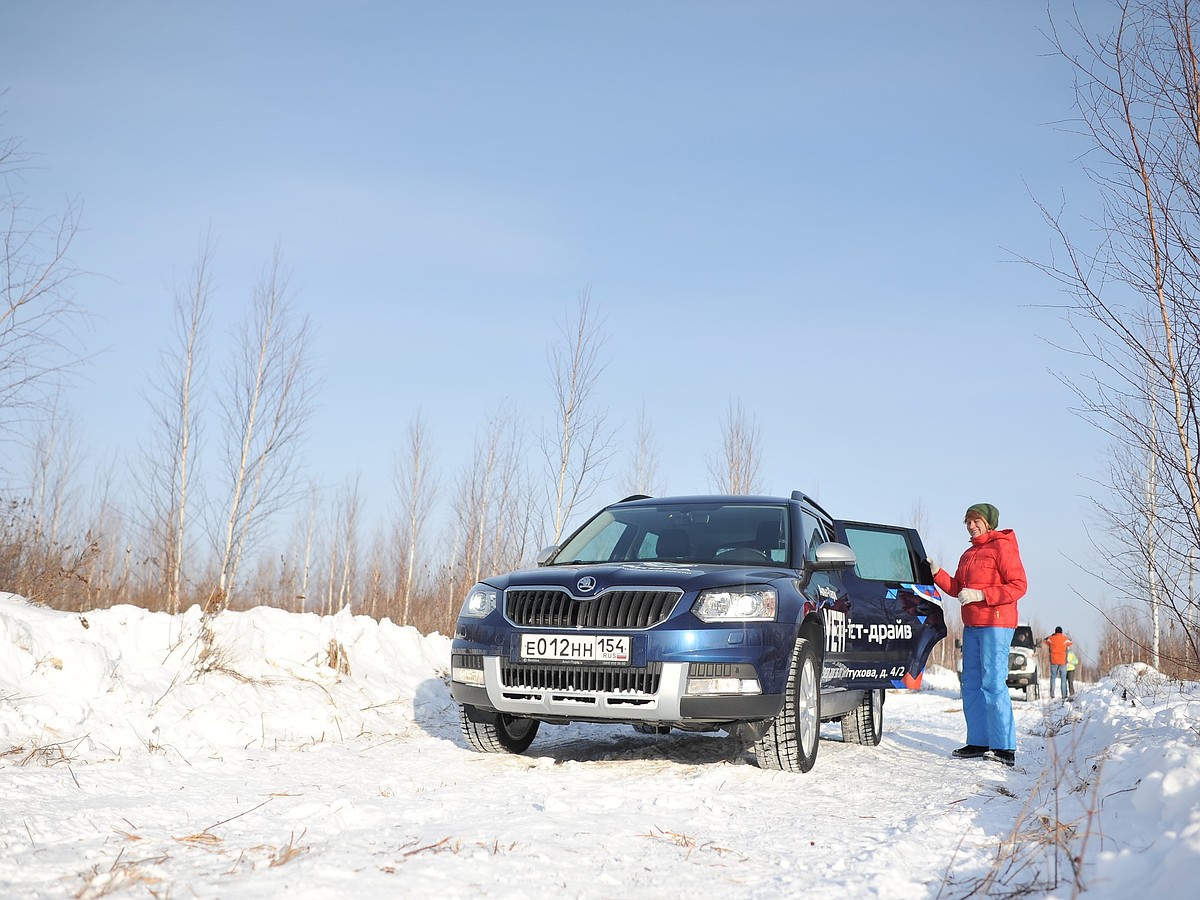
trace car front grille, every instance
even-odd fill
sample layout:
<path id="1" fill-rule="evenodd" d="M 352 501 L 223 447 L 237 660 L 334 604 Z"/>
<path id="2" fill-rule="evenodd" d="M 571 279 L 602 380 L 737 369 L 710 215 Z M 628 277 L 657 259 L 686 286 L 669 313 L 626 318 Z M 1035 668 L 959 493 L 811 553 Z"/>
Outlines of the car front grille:
<path id="1" fill-rule="evenodd" d="M 651 627 L 664 621 L 671 613 L 682 594 L 679 590 L 608 590 L 592 598 L 576 599 L 562 589 L 513 589 L 505 592 L 505 615 L 517 626 L 564 628 L 639 629 Z"/>
<path id="2" fill-rule="evenodd" d="M 652 695 L 657 694 L 663 666 L 658 661 L 642 668 L 593 666 L 556 666 L 521 664 L 501 662 L 501 684 L 506 690 L 553 691 L 586 693 L 621 694 L 630 693 Z"/>

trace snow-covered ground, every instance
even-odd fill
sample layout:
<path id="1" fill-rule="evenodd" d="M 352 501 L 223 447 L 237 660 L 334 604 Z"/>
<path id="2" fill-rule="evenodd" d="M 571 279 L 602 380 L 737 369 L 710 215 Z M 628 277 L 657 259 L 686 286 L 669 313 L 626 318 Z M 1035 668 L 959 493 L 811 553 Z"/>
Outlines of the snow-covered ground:
<path id="1" fill-rule="evenodd" d="M 0 897 L 334 898 L 567 896 L 586 897 L 792 896 L 918 898 L 1013 895 L 1070 897 L 1078 885 L 1097 898 L 1190 895 L 1200 874 L 1200 690 L 1129 666 L 1082 690 L 1075 704 L 1018 701 L 1018 769 L 947 757 L 964 733 L 954 674 L 930 671 L 920 692 L 889 692 L 881 747 L 842 745 L 827 725 L 816 767 L 808 776 L 765 771 L 728 735 L 645 736 L 621 726 L 545 727 L 524 756 L 484 755 L 467 750 L 446 684 L 450 640 L 362 617 L 298 615 L 265 608 L 216 616 L 207 642 L 197 609 L 175 617 L 128 607 L 78 614 L 55 612 L 0 593 Z"/>

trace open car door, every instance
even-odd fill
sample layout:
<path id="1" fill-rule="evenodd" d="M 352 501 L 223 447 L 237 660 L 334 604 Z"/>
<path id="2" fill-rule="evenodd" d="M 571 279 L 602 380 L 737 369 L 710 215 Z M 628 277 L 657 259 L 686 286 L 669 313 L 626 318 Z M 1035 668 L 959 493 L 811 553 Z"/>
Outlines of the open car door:
<path id="1" fill-rule="evenodd" d="M 857 559 L 855 566 L 842 572 L 846 616 L 844 640 L 836 642 L 842 646 L 827 649 L 824 679 L 832 685 L 847 688 L 919 688 L 931 649 L 947 634 L 941 595 L 934 583 L 921 539 L 915 529 L 834 519 L 837 540 L 851 546 Z"/>

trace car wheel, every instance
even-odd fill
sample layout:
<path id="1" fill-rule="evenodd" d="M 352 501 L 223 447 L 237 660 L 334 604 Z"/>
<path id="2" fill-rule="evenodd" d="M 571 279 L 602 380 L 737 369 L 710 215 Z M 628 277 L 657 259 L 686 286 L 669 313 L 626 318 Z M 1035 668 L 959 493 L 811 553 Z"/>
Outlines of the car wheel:
<path id="1" fill-rule="evenodd" d="M 859 705 L 840 720 L 841 728 L 844 742 L 864 745 L 875 746 L 880 743 L 883 732 L 883 708 L 885 693 L 884 689 L 870 690 Z"/>
<path id="2" fill-rule="evenodd" d="M 537 720 L 498 714 L 494 723 L 472 721 L 468 716 L 465 706 L 460 706 L 460 722 L 462 733 L 468 744 L 476 751 L 488 753 L 523 753 L 532 743 L 536 735 L 540 724 Z"/>
<path id="3" fill-rule="evenodd" d="M 808 639 L 800 638 L 796 641 L 786 687 L 783 707 L 754 745 L 754 754 L 759 766 L 764 769 L 804 773 L 810 771 L 815 762 L 819 745 L 820 721 L 820 694 L 819 669 L 816 650 Z"/>

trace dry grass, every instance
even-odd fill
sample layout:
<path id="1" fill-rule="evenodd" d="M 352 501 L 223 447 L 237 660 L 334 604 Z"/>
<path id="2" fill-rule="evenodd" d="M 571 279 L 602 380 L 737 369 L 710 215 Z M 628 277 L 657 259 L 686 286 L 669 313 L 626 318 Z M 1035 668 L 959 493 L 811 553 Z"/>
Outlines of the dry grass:
<path id="1" fill-rule="evenodd" d="M 276 867 L 284 865 L 294 859 L 308 852 L 310 848 L 306 846 L 300 846 L 296 844 L 297 839 L 293 831 L 286 846 L 278 848 L 266 848 L 269 852 L 268 867 Z M 300 835 L 301 840 L 306 833 L 306 829 Z"/>
<path id="2" fill-rule="evenodd" d="M 419 855 L 448 853 L 459 856 L 464 850 L 471 851 L 482 849 L 493 856 L 512 851 L 522 845 L 517 840 L 503 847 L 497 839 L 490 842 L 483 841 L 465 842 L 461 839 L 447 836 L 433 843 L 413 846 L 419 842 L 415 838 L 400 847 L 400 862 Z M 386 865 L 379 869 L 385 873 L 394 874 L 400 870 L 394 865 Z"/>
<path id="3" fill-rule="evenodd" d="M 351 673 L 348 657 L 344 646 L 334 638 L 330 638 L 329 645 L 327 651 L 327 665 L 336 672 L 341 675 L 349 676 Z"/>
<path id="4" fill-rule="evenodd" d="M 108 869 L 101 870 L 97 865 L 84 877 L 85 883 L 74 895 L 77 900 L 92 900 L 120 892 L 124 892 L 135 886 L 142 885 L 151 896 L 158 897 L 156 886 L 162 883 L 162 879 L 148 871 L 146 867 L 158 865 L 166 861 L 168 857 L 162 856 L 122 862 L 124 847 Z"/>
<path id="5" fill-rule="evenodd" d="M 25 766 L 32 762 L 36 762 L 47 767 L 58 765 L 65 765 L 76 786 L 80 786 L 71 765 L 75 757 L 74 752 L 83 741 L 87 739 L 86 735 L 72 741 L 56 742 L 31 749 L 21 760 L 20 765 Z"/>
<path id="6" fill-rule="evenodd" d="M 659 828 L 655 826 L 652 831 L 638 836 L 672 844 L 686 850 L 685 858 L 690 859 L 694 851 L 712 852 L 721 856 L 730 855 L 738 857 L 742 862 L 748 858 L 728 848 L 718 845 L 711 841 L 699 842 L 693 837 L 683 834 Z"/>
<path id="7" fill-rule="evenodd" d="M 1081 768 L 1078 760 L 1083 733 L 1067 731 L 1077 719 L 1068 711 L 1048 711 L 1040 733 L 1047 737 L 1050 758 L 1028 792 L 1008 834 L 998 841 L 990 867 L 982 876 L 965 880 L 952 877 L 953 859 L 937 897 L 969 898 L 973 897 L 1008 898 L 1041 896 L 1067 888 L 1073 898 L 1086 890 L 1082 872 L 1088 847 L 1098 825 L 1102 760 Z M 1016 793 L 1002 785 L 996 791 L 1006 797 L 1017 798 Z"/>

